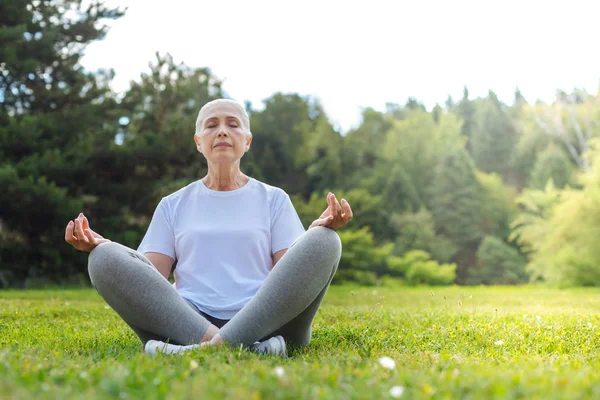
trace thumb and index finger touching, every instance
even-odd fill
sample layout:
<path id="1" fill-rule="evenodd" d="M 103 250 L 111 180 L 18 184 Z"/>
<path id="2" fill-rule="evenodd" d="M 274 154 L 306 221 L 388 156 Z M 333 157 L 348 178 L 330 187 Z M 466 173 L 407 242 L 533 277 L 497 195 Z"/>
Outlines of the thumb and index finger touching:
<path id="1" fill-rule="evenodd" d="M 96 238 L 89 227 L 89 222 L 83 213 L 80 213 L 78 217 L 74 220 L 69 221 L 65 231 L 65 241 L 78 250 L 89 251 L 98 244 L 105 240 L 100 241 Z"/>

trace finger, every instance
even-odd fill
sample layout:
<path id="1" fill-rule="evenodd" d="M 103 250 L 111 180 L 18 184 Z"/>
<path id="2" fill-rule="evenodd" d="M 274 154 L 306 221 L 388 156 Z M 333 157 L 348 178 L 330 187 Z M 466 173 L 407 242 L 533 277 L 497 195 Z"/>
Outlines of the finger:
<path id="1" fill-rule="evenodd" d="M 342 215 L 342 208 L 339 202 L 335 196 L 334 194 L 335 206 L 336 213 L 335 211 L 336 218 L 337 217 L 341 217 Z"/>
<path id="2" fill-rule="evenodd" d="M 77 239 L 81 242 L 86 243 L 84 244 L 89 244 L 89 240 L 87 238 L 84 230 L 82 225 L 83 225 L 81 214 L 80 213 L 80 217 L 77 218 L 76 223 L 76 231 Z"/>
<path id="3" fill-rule="evenodd" d="M 335 205 L 333 201 L 333 194 L 330 192 L 329 191 L 327 198 L 328 208 L 331 214 L 335 209 Z"/>
<path id="4" fill-rule="evenodd" d="M 84 231 L 89 228 L 89 222 L 87 218 L 83 213 L 80 214 L 82 218 L 82 223 Z"/>
<path id="5" fill-rule="evenodd" d="M 70 243 L 75 239 L 73 235 L 73 229 L 74 225 L 73 221 L 69 221 L 65 231 L 65 241 L 68 243 Z"/>
<path id="6" fill-rule="evenodd" d="M 89 229 L 85 229 L 84 232 L 84 234 L 86 238 L 89 242 L 93 244 L 95 241 L 95 239 L 92 233 Z"/>
<path id="7" fill-rule="evenodd" d="M 344 220 L 347 221 L 351 220 L 353 217 L 353 213 L 349 203 L 344 199 L 342 199 L 342 205 L 344 209 Z"/>
<path id="8" fill-rule="evenodd" d="M 74 223 L 74 234 L 77 238 L 81 238 L 84 236 L 83 233 L 81 223 L 81 219 L 79 215 L 75 220 Z"/>

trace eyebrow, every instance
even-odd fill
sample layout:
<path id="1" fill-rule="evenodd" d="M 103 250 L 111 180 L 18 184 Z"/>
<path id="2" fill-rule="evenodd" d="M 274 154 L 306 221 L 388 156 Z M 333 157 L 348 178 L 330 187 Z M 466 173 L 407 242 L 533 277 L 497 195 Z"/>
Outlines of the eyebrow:
<path id="1" fill-rule="evenodd" d="M 211 117 L 209 117 L 205 119 L 204 125 L 205 125 L 210 122 L 218 120 L 219 118 L 215 116 Z M 238 118 L 234 116 L 226 116 L 225 119 L 228 120 L 234 120 L 240 124 L 241 124 L 241 120 Z"/>

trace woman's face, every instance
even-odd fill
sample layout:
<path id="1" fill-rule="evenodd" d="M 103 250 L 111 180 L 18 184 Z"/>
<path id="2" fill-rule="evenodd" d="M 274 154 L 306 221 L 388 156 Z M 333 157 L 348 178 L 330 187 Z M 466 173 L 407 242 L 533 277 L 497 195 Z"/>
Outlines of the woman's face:
<path id="1" fill-rule="evenodd" d="M 202 125 L 200 126 L 199 133 L 194 136 L 198 151 L 202 153 L 208 161 L 216 163 L 232 163 L 240 159 L 249 148 L 252 138 L 248 133 L 247 127 L 244 126 L 242 116 L 239 110 L 233 105 L 224 103 L 210 106 L 203 111 Z"/>

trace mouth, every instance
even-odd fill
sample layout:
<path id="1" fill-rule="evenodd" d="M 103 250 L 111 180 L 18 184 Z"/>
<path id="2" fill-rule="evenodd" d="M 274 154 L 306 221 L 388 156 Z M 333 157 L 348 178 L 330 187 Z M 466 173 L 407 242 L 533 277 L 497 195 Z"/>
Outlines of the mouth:
<path id="1" fill-rule="evenodd" d="M 225 142 L 222 142 L 218 143 L 214 146 L 215 148 L 222 147 L 232 147 L 229 143 Z"/>

